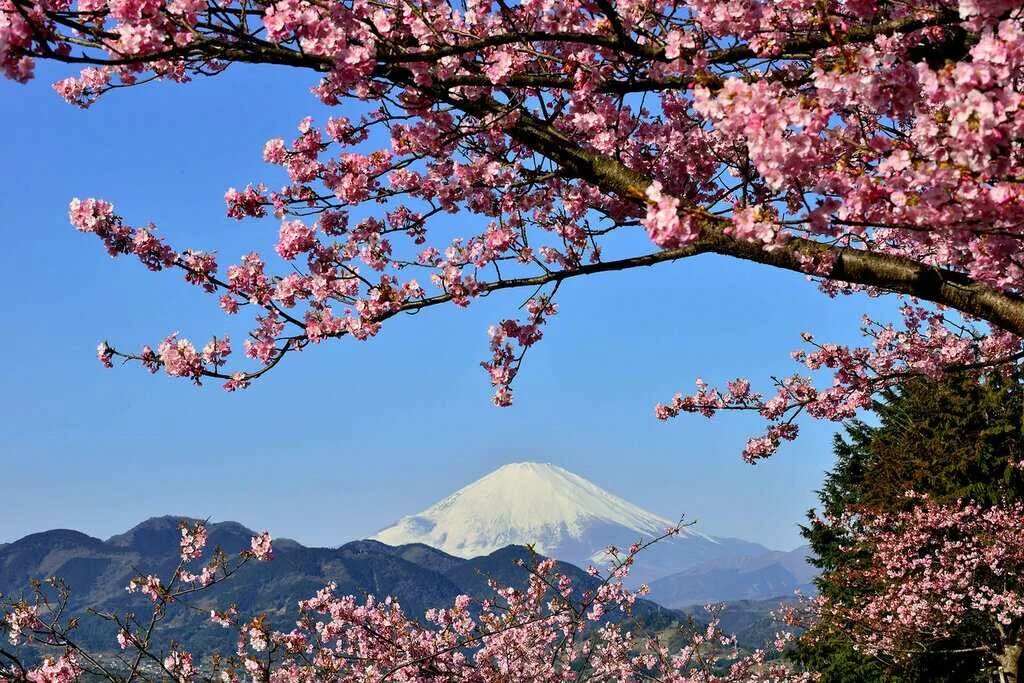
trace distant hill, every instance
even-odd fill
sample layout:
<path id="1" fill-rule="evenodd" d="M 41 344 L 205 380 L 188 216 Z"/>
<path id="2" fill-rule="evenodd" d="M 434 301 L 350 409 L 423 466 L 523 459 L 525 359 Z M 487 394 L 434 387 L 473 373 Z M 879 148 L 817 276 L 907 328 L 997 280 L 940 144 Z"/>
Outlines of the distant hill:
<path id="1" fill-rule="evenodd" d="M 727 603 L 719 614 L 720 627 L 724 633 L 736 636 L 738 645 L 747 650 L 762 648 L 767 644 L 773 642 L 778 632 L 791 628 L 780 624 L 773 615 L 784 605 L 797 603 L 793 596 L 781 596 L 763 600 L 743 600 Z M 672 651 L 686 644 L 686 626 L 675 624 L 661 633 L 664 641 Z M 686 617 L 690 617 L 698 626 L 707 623 L 708 614 L 704 604 L 688 606 L 678 611 L 684 616 L 679 623 L 686 624 Z"/>
<path id="2" fill-rule="evenodd" d="M 818 572 L 806 559 L 810 552 L 809 546 L 802 546 L 790 552 L 771 551 L 750 556 L 731 558 L 702 563 L 696 566 L 659 579 L 651 583 L 650 599 L 666 607 L 679 608 L 691 605 L 725 601 L 758 600 L 776 596 L 792 596 L 796 590 L 809 594 L 814 592 L 813 579 Z"/>
<path id="3" fill-rule="evenodd" d="M 309 548 L 288 539 L 275 542 L 275 558 L 270 563 L 251 563 L 227 581 L 199 594 L 194 604 L 202 610 L 189 610 L 185 601 L 170 612 L 161 633 L 163 646 L 172 638 L 200 652 L 233 647 L 231 633 L 207 622 L 209 607 L 236 603 L 244 614 L 267 610 L 274 622 L 286 629 L 294 619 L 296 602 L 308 598 L 329 582 L 336 582 L 339 594 L 395 596 L 410 617 L 421 618 L 428 608 L 449 605 L 456 596 L 464 593 L 478 598 L 493 597 L 486 583 L 489 577 L 507 585 L 526 585 L 527 573 L 516 561 L 532 559 L 531 551 L 521 546 L 504 547 L 482 557 L 462 559 L 422 544 L 391 546 L 372 540 L 355 541 L 336 548 Z M 0 593 L 16 598 L 28 594 L 30 581 L 58 575 L 72 588 L 71 614 L 83 614 L 88 607 L 122 613 L 130 611 L 146 612 L 147 600 L 124 590 L 130 579 L 142 572 L 167 577 L 177 564 L 179 517 L 153 518 L 105 541 L 68 529 L 32 534 L 0 548 Z M 252 531 L 233 521 L 208 525 L 210 546 L 218 545 L 231 554 L 248 546 Z M 114 646 L 114 631 L 99 619 L 84 613 L 78 639 L 89 647 L 107 650 Z M 639 601 L 635 615 L 656 630 L 668 627 L 679 615 L 647 601 Z M 578 587 L 596 586 L 596 580 L 578 567 L 559 562 L 559 570 L 571 576 Z"/>

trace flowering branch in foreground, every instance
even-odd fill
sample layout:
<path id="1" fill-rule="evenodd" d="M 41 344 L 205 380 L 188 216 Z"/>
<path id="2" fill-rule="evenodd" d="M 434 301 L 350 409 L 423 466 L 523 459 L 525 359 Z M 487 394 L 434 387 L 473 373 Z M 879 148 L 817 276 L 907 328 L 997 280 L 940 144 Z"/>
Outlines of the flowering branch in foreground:
<path id="1" fill-rule="evenodd" d="M 522 565 L 529 575 L 524 589 L 489 583 L 494 596 L 481 600 L 460 594 L 450 606 L 429 610 L 422 623 L 409 618 L 393 598 L 338 596 L 332 583 L 298 605 L 299 617 L 290 630 L 276 630 L 267 614 L 243 616 L 235 605 L 209 610 L 210 621 L 238 634 L 234 653 L 206 653 L 201 657 L 177 645 L 166 651 L 155 652 L 153 636 L 172 603 L 190 604 L 189 598 L 232 575 L 248 562 L 273 557 L 268 534 L 253 538 L 251 548 L 231 561 L 219 550 L 194 573 L 187 568 L 200 559 L 207 539 L 204 523 L 182 523 L 181 562 L 166 582 L 150 575 L 134 578 L 127 590 L 144 594 L 153 608 L 149 620 L 98 612 L 117 627 L 118 665 L 75 644 L 76 620 L 63 621 L 68 595 L 65 587 L 55 605 L 39 590 L 35 601 L 10 604 L 4 620 L 11 645 L 30 643 L 60 652 L 31 667 L 12 653 L 0 649 L 0 679 L 64 683 L 88 674 L 112 681 L 143 681 L 146 662 L 174 681 L 198 680 L 300 682 L 327 680 L 478 681 L 630 681 L 653 680 L 700 683 L 760 680 L 809 682 L 813 677 L 767 661 L 764 650 L 740 657 L 734 639 L 721 632 L 715 607 L 707 627 L 688 627 L 686 644 L 673 652 L 630 620 L 637 595 L 622 585 L 637 554 L 657 540 L 635 544 L 625 552 L 610 548 L 610 567 L 606 575 L 591 566 L 592 585 L 579 586 L 558 570 L 554 560 L 540 558 L 532 565 Z M 673 527 L 661 538 L 679 533 L 679 527 Z M 779 650 L 789 636 L 780 635 Z"/>
<path id="2" fill-rule="evenodd" d="M 833 375 L 824 386 L 804 375 L 778 380 L 774 398 L 682 396 L 657 409 L 660 418 L 686 411 L 743 407 L 761 412 L 769 426 L 745 448 L 748 461 L 765 456 L 797 435 L 795 415 L 840 421 L 867 404 L 871 393 L 909 377 L 1018 361 L 1024 324 L 1024 160 L 1019 152 L 1024 116 L 1020 85 L 1024 80 L 1024 4 L 1018 0 L 914 0 L 897 4 L 856 0 L 690 0 L 678 3 L 567 0 L 554 11 L 544 2 L 484 3 L 280 0 L 0 0 L 0 71 L 19 82 L 31 79 L 37 59 L 76 64 L 83 69 L 54 87 L 68 101 L 85 108 L 110 92 L 160 79 L 181 82 L 218 74 L 232 64 L 275 65 L 318 80 L 312 93 L 325 107 L 354 106 L 324 121 L 301 120 L 297 136 L 267 141 L 262 157 L 288 177 L 276 191 L 259 182 L 225 192 L 228 217 L 279 220 L 274 254 L 251 253 L 226 266 L 207 250 L 172 248 L 151 224 L 128 225 L 104 199 L 73 200 L 69 211 L 75 228 L 99 237 L 111 255 L 131 254 L 152 270 L 179 269 L 187 281 L 216 297 L 226 314 L 253 311 L 251 333 L 240 348 L 220 334 L 201 344 L 174 336 L 138 350 L 101 344 L 97 355 L 108 366 L 117 357 L 196 382 L 215 377 L 228 390 L 243 389 L 297 351 L 337 338 L 371 339 L 395 316 L 449 303 L 461 307 L 500 289 L 520 290 L 530 312 L 526 321 L 500 320 L 485 367 L 499 405 L 507 405 L 525 348 L 538 341 L 558 285 L 592 275 L 714 254 L 808 276 L 828 295 L 896 296 L 905 309 L 902 322 L 868 321 L 864 348 L 820 344 L 797 359 Z M 661 294 L 673 313 L 696 295 L 672 291 Z"/>

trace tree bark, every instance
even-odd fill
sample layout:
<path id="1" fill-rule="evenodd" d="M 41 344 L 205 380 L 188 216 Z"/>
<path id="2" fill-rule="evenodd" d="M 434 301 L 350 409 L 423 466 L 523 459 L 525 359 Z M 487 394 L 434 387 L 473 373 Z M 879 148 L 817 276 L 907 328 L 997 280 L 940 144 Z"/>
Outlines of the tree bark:
<path id="1" fill-rule="evenodd" d="M 1020 683 L 1018 678 L 1022 654 L 1024 654 L 1024 646 L 1017 644 L 1006 644 L 997 656 L 999 667 L 1000 680 L 1006 683 Z"/>

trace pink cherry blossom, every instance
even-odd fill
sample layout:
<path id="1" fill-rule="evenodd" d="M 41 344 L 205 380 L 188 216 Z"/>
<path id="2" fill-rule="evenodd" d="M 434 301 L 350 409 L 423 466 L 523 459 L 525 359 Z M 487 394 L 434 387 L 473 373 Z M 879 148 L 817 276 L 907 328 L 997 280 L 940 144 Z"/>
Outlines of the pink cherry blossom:
<path id="1" fill-rule="evenodd" d="M 144 577 L 137 577 L 132 579 L 129 583 L 126 589 L 129 593 L 141 592 L 155 602 L 161 599 L 164 589 L 159 578 L 153 575 L 149 575 Z"/>
<path id="2" fill-rule="evenodd" d="M 273 555 L 270 534 L 266 531 L 264 531 L 251 539 L 251 550 L 253 557 L 259 561 L 268 561 L 272 559 Z"/>
<path id="3" fill-rule="evenodd" d="M 44 657 L 41 665 L 28 671 L 25 679 L 32 683 L 71 683 L 78 680 L 82 673 L 83 669 L 74 655 L 63 655 L 55 659 Z"/>
<path id="4" fill-rule="evenodd" d="M 192 661 L 192 656 L 189 652 L 172 651 L 163 659 L 163 666 L 173 675 L 178 683 L 186 683 L 194 678 L 198 672 Z"/>
<path id="5" fill-rule="evenodd" d="M 297 254 L 309 251 L 316 244 L 313 231 L 300 221 L 285 221 L 281 226 L 276 251 L 283 259 L 292 260 Z"/>
<path id="6" fill-rule="evenodd" d="M 1019 652 L 1018 632 L 1024 622 L 1024 593 L 1018 579 L 1024 566 L 1024 506 L 1020 502 L 986 507 L 967 501 L 944 506 L 912 492 L 907 495 L 917 503 L 908 511 L 884 514 L 851 515 L 844 522 L 852 527 L 855 547 L 849 551 L 862 551 L 868 562 L 864 567 L 845 570 L 835 578 L 852 586 L 878 585 L 873 592 L 853 591 L 854 602 L 819 600 L 813 609 L 829 616 L 829 622 L 843 624 L 862 651 L 902 660 L 920 649 L 921 644 L 948 638 L 959 625 L 978 618 L 999 626 L 992 629 L 1005 638 L 997 647 L 985 649 L 998 666 L 1003 650 Z"/>
<path id="7" fill-rule="evenodd" d="M 22 604 L 15 605 L 13 610 L 8 613 L 5 618 L 8 632 L 8 639 L 12 645 L 17 645 L 21 640 L 23 636 L 27 637 L 31 637 L 31 632 L 40 622 L 38 616 L 38 607 L 34 605 Z"/>
<path id="8" fill-rule="evenodd" d="M 186 523 L 182 523 L 180 527 L 181 538 L 180 543 L 180 554 L 183 562 L 187 562 L 191 560 L 196 559 L 200 556 L 207 542 L 207 535 L 205 523 L 198 522 L 193 525 Z"/>
<path id="9" fill-rule="evenodd" d="M 119 645 L 122 650 L 126 649 L 128 647 L 132 644 L 132 637 L 130 633 L 123 629 L 118 631 L 116 638 Z"/>
<path id="10" fill-rule="evenodd" d="M 328 5 L 301 0 L 268 1 L 236 24 L 237 9 L 219 0 L 0 0 L 0 71 L 19 82 L 31 79 L 36 59 L 77 65 L 54 87 L 76 106 L 88 107 L 108 93 L 159 79 L 183 84 L 218 75 L 234 62 L 320 76 L 311 93 L 336 115 L 301 118 L 296 132 L 266 140 L 261 153 L 279 183 L 232 181 L 224 197 L 230 218 L 258 220 L 271 212 L 280 221 L 273 253 L 250 251 L 220 272 L 208 250 L 177 248 L 151 224 L 128 221 L 105 199 L 73 199 L 68 210 L 73 227 L 98 238 L 110 256 L 131 256 L 150 270 L 181 269 L 187 282 L 214 296 L 227 314 L 251 313 L 252 333 L 238 358 L 207 357 L 181 339 L 159 345 L 156 358 L 107 345 L 100 362 L 133 361 L 197 383 L 209 376 L 230 392 L 249 386 L 293 353 L 327 341 L 368 340 L 391 329 L 391 318 L 439 305 L 469 306 L 479 297 L 515 289 L 526 298 L 554 300 L 565 280 L 698 258 L 729 258 L 806 275 L 828 298 L 857 294 L 890 297 L 903 312 L 863 323 L 864 344 L 840 345 L 817 339 L 793 353 L 802 369 L 746 396 L 700 390 L 656 406 L 657 417 L 750 409 L 766 422 L 747 442 L 743 457 L 755 462 L 794 437 L 803 418 L 843 421 L 871 404 L 873 395 L 910 377 L 996 369 L 1020 360 L 1024 327 L 1024 267 L 1018 257 L 1024 236 L 1024 163 L 1015 146 L 1024 127 L 1024 37 L 1020 1 L 939 1 L 691 0 L 661 5 L 641 2 L 492 5 L 425 2 L 411 8 L 354 0 Z M 498 314 L 485 366 L 497 405 L 509 405 L 528 340 L 543 323 Z M 712 278 L 710 292 L 735 291 L 735 283 Z M 690 293 L 668 292 L 665 305 Z"/>

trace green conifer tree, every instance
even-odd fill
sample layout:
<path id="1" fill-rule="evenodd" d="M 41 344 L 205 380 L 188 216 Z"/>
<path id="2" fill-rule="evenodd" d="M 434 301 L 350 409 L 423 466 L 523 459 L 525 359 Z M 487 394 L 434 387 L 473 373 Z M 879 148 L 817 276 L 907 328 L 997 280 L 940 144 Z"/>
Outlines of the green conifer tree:
<path id="1" fill-rule="evenodd" d="M 873 421 L 852 420 L 834 440 L 835 463 L 819 492 L 821 511 L 811 510 L 801 532 L 811 545 L 814 563 L 823 571 L 816 582 L 819 592 L 834 600 L 851 600 L 850 590 L 831 579 L 838 569 L 854 566 L 865 559 L 842 548 L 850 543 L 846 528 L 829 521 L 847 510 L 891 511 L 914 503 L 902 495 L 911 489 L 944 503 L 966 498 L 985 504 L 1024 497 L 1024 473 L 1018 465 L 1024 457 L 1024 369 L 1011 374 L 979 377 L 964 375 L 938 383 L 919 378 L 881 397 L 875 404 Z M 942 681 L 965 683 L 986 681 L 976 654 L 962 651 L 979 641 L 980 625 L 964 628 L 950 641 L 937 644 L 901 666 L 859 653 L 838 624 L 821 623 L 812 628 L 813 644 L 805 638 L 791 654 L 793 659 L 822 674 L 823 683 Z"/>

